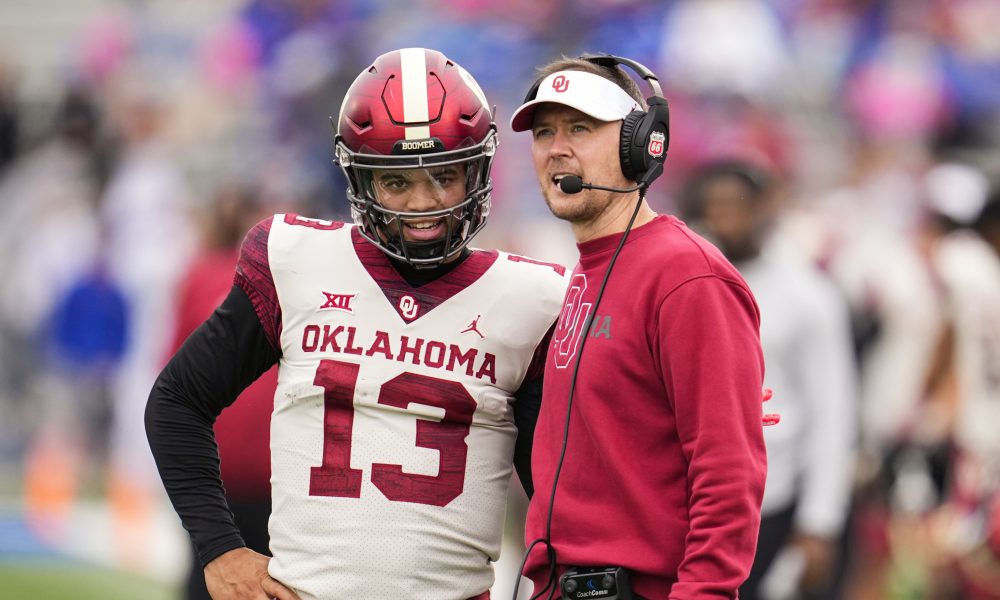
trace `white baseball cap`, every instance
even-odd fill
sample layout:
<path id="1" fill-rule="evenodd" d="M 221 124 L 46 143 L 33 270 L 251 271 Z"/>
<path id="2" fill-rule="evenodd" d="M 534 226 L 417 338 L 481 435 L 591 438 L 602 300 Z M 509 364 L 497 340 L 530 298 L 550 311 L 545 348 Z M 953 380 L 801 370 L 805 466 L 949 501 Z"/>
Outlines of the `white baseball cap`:
<path id="1" fill-rule="evenodd" d="M 923 177 L 923 189 L 927 204 L 932 210 L 961 224 L 969 224 L 973 222 L 987 201 L 989 190 L 989 180 L 979 169 L 961 163 L 942 163 L 931 168 Z"/>
<path id="2" fill-rule="evenodd" d="M 589 72 L 576 70 L 564 70 L 546 76 L 539 85 L 534 98 L 520 106 L 514 113 L 511 119 L 511 126 L 514 131 L 526 131 L 532 128 L 535 110 L 539 104 L 548 102 L 566 105 L 582 112 L 598 120 L 607 122 L 624 119 L 630 112 L 640 109 L 640 103 L 615 83 L 601 76 Z"/>

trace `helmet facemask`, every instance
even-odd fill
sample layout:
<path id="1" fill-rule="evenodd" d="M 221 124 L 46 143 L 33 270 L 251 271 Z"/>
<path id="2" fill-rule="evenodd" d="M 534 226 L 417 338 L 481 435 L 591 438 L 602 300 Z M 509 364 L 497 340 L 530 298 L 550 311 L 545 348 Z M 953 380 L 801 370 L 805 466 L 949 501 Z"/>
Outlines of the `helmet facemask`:
<path id="1" fill-rule="evenodd" d="M 489 175 L 497 144 L 495 130 L 491 130 L 483 141 L 455 150 L 422 154 L 397 154 L 387 155 L 352 151 L 338 138 L 336 148 L 336 162 L 342 167 L 349 182 L 348 197 L 353 218 L 363 236 L 389 256 L 418 268 L 433 268 L 458 255 L 484 226 L 490 210 L 492 183 Z M 386 207 L 395 188 L 402 189 L 412 185 L 426 190 L 430 186 L 437 206 L 431 210 L 409 212 Z M 443 221 L 444 232 L 431 241 L 407 240 L 406 229 L 418 222 L 425 224 L 436 219 Z M 448 196 L 456 193 L 446 188 L 464 183 L 460 202 L 449 207 Z"/>

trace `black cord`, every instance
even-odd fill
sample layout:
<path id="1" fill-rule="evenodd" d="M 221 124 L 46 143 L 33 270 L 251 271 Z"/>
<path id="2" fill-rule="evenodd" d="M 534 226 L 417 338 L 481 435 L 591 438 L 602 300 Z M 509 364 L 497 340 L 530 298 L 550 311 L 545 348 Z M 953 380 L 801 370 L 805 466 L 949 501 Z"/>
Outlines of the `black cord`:
<path id="1" fill-rule="evenodd" d="M 517 600 L 520 581 L 528 558 L 532 549 L 539 543 L 546 544 L 549 566 L 549 575 L 546 585 L 529 600 L 537 600 L 548 590 L 547 600 L 551 600 L 556 590 L 555 585 L 557 563 L 555 550 L 551 543 L 551 526 L 557 486 L 567 449 L 572 405 L 575 393 L 575 386 L 588 333 L 598 310 L 613 268 L 631 230 L 645 196 L 646 186 L 639 189 L 639 197 L 622 237 L 611 258 L 595 300 L 593 310 L 584 321 L 580 344 L 571 379 L 567 403 L 563 440 L 559 458 L 553 479 L 546 525 L 545 537 L 533 540 L 524 553 L 513 592 L 512 600 Z"/>

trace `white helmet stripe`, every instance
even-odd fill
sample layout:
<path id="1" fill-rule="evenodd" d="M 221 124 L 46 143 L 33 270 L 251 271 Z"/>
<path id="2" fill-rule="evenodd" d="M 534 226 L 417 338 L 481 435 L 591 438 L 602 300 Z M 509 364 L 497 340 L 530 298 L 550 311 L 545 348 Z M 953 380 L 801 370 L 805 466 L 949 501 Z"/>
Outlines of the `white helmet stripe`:
<path id="1" fill-rule="evenodd" d="M 421 48 L 409 48 L 400 50 L 401 60 L 403 103 L 403 117 L 405 123 L 419 122 L 426 123 L 429 119 L 425 50 Z M 430 138 L 430 126 L 405 127 L 405 136 L 407 140 Z"/>

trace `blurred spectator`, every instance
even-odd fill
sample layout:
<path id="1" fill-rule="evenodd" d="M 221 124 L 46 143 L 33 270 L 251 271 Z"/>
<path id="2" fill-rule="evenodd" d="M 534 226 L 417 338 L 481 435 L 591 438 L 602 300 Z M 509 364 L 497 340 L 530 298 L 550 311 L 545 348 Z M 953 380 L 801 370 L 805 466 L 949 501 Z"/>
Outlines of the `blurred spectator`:
<path id="1" fill-rule="evenodd" d="M 52 310 L 40 341 L 44 346 L 44 373 L 38 377 L 40 400 L 39 426 L 30 442 L 25 468 L 26 502 L 30 524 L 47 542 L 55 543 L 70 525 L 66 521 L 72 507 L 89 482 L 102 477 L 107 462 L 111 407 L 109 387 L 115 376 L 123 354 L 128 324 L 128 306 L 120 291 L 99 262 L 80 273 Z"/>
<path id="2" fill-rule="evenodd" d="M 221 463 L 221 472 L 228 504 L 247 547 L 269 556 L 268 519 L 271 511 L 269 433 L 270 416 L 277 380 L 277 367 L 268 371 L 243 391 L 234 404 L 220 415 L 214 426 Z M 209 206 L 202 212 L 200 248 L 179 288 L 175 335 L 168 355 L 172 355 L 221 302 L 229 292 L 243 234 L 268 214 L 250 189 L 240 183 L 220 186 Z M 201 565 L 192 551 L 187 581 L 185 599 L 190 600 L 210 600 Z"/>
<path id="3" fill-rule="evenodd" d="M 928 236 L 927 223 L 920 218 L 918 177 L 923 161 L 923 151 L 903 151 L 900 147 L 870 140 L 858 140 L 852 167 L 832 188 L 802 202 L 813 215 L 812 225 L 793 231 L 809 218 L 787 224 L 787 236 L 830 275 L 846 297 L 852 312 L 860 371 L 861 395 L 860 417 L 862 446 L 873 465 L 906 435 L 912 417 L 926 390 L 925 378 L 943 322 L 937 285 L 929 268 L 924 239 Z"/>
<path id="4" fill-rule="evenodd" d="M 141 426 L 145 401 L 168 350 L 174 328 L 172 319 L 177 286 L 190 260 L 195 234 L 190 212 L 193 199 L 186 180 L 164 135 L 169 115 L 165 99 L 157 96 L 151 80 L 144 83 L 124 72 L 121 88 L 114 88 L 112 109 L 123 137 L 122 149 L 101 202 L 101 218 L 108 233 L 107 249 L 109 273 L 122 290 L 131 308 L 131 325 L 122 364 L 112 388 L 113 402 L 109 495 L 116 519 L 115 543 L 125 564 L 141 567 L 150 555 L 144 535 L 153 516 L 153 500 L 162 494 L 152 457 Z"/>
<path id="5" fill-rule="evenodd" d="M 48 424 L 59 429 L 59 433 L 35 438 L 40 443 L 48 439 L 58 444 L 77 423 L 70 416 L 75 405 L 71 386 L 57 385 L 49 370 L 55 366 L 43 352 L 43 339 L 54 312 L 74 286 L 99 263 L 100 232 L 95 210 L 102 180 L 95 166 L 97 118 L 91 99 L 78 92 L 67 92 L 47 133 L 36 147 L 20 157 L 0 174 L 0 277 L 5 283 L 0 289 L 0 365 L 0 398 L 10 396 L 10 417 L 0 421 L 0 432 L 5 442 L 23 451 L 37 426 Z M 75 472 L 66 476 L 67 482 L 79 475 Z"/>
<path id="6" fill-rule="evenodd" d="M 967 479 L 955 470 L 956 426 L 964 407 L 962 380 L 969 367 L 978 377 L 984 357 L 978 340 L 984 326 L 989 329 L 989 317 L 983 318 L 982 278 L 991 279 L 990 253 L 982 251 L 982 242 L 973 240 L 966 228 L 978 213 L 986 193 L 986 179 L 970 166 L 938 163 L 919 180 L 918 197 L 922 212 L 909 244 L 905 247 L 914 268 L 911 274 L 927 282 L 927 308 L 934 307 L 934 329 L 917 336 L 897 337 L 894 351 L 882 356 L 890 360 L 895 355 L 898 364 L 908 364 L 915 369 L 897 383 L 909 386 L 912 396 L 898 406 L 893 420 L 875 420 L 876 412 L 866 412 L 870 475 L 860 497 L 854 576 L 849 589 L 849 597 L 903 592 L 936 598 L 935 594 L 949 593 L 948 581 L 939 572 L 954 548 L 936 529 L 955 531 L 942 526 L 940 516 L 952 512 L 956 478 Z M 883 325 L 903 319 L 915 325 L 919 322 L 904 316 L 901 306 L 893 313 L 881 313 Z M 897 298 L 916 289 L 917 278 L 897 288 Z M 907 349 L 922 348 L 920 361 L 898 362 L 903 357 L 915 358 Z M 976 425 L 988 423 L 992 416 L 979 410 Z M 866 406 L 874 407 L 885 398 L 865 396 Z M 871 371 L 867 375 L 887 382 L 890 380 Z M 890 333 L 882 329 L 876 343 Z M 975 353 L 971 355 L 966 345 L 971 342 Z"/>
<path id="7" fill-rule="evenodd" d="M 964 164 L 940 163 L 928 170 L 921 180 L 921 197 L 925 213 L 920 249 L 937 286 L 943 318 L 943 326 L 936 340 L 936 352 L 925 379 L 926 387 L 920 408 L 921 414 L 911 426 L 908 442 L 963 447 L 972 454 L 989 454 L 996 441 L 991 423 L 1000 417 L 1000 413 L 991 413 L 989 398 L 997 396 L 990 379 L 1000 355 L 992 338 L 999 333 L 1000 306 L 998 294 L 997 258 L 988 245 L 971 228 L 984 206 L 988 191 L 988 180 L 978 169 Z M 960 418 L 964 411 L 968 418 Z"/>
<path id="8" fill-rule="evenodd" d="M 108 388 L 124 353 L 128 327 L 128 306 L 121 292 L 108 275 L 101 263 L 81 275 L 53 311 L 48 338 L 54 372 L 63 379 L 72 396 L 70 415 L 78 435 L 84 439 L 83 450 L 101 467 L 105 465 L 111 408 Z"/>
<path id="9" fill-rule="evenodd" d="M 969 325 L 978 320 L 984 328 L 976 345 L 975 338 L 966 341 L 971 343 L 964 354 L 974 360 L 963 368 L 971 386 L 969 400 L 960 410 L 956 437 L 959 447 L 957 486 L 959 502 L 966 508 L 960 514 L 965 517 L 960 523 L 966 526 L 958 532 L 966 538 L 955 554 L 959 587 L 968 598 L 975 600 L 995 600 L 1000 597 L 1000 459 L 995 436 L 983 436 L 985 429 L 1000 422 L 996 413 L 1000 400 L 1000 282 L 1000 190 L 996 185 L 973 226 L 993 254 L 993 266 L 984 268 L 982 281 L 979 287 L 981 314 L 968 317 Z"/>
<path id="10" fill-rule="evenodd" d="M 1000 419 L 1000 237 L 1000 193 L 994 191 L 988 202 L 986 178 L 974 168 L 957 164 L 944 164 L 934 168 L 926 178 L 930 203 L 945 224 L 945 233 L 933 249 L 934 266 L 942 281 L 948 327 L 941 341 L 947 361 L 944 367 L 950 375 L 949 431 L 953 452 L 945 507 L 934 516 L 943 531 L 937 542 L 946 557 L 954 557 L 965 570 L 954 586 L 962 595 L 999 598 L 1000 589 L 992 588 L 992 596 L 984 595 L 983 582 L 989 579 L 981 569 L 975 569 L 972 554 L 986 543 L 990 531 L 982 526 L 990 516 L 990 505 L 1000 491 L 1000 437 L 996 434 Z M 1000 581 L 1000 570 L 991 577 Z"/>
<path id="11" fill-rule="evenodd" d="M 830 598 L 839 542 L 847 513 L 854 463 L 856 394 L 847 309 L 837 290 L 810 265 L 787 254 L 781 247 L 770 242 L 771 225 L 777 218 L 778 189 L 773 174 L 754 165 L 739 161 L 707 163 L 690 181 L 684 203 L 685 218 L 716 244 L 743 275 L 757 299 L 761 314 L 761 343 L 767 367 L 763 386 L 774 391 L 766 410 L 781 414 L 781 423 L 764 431 L 768 457 L 768 472 L 762 508 L 762 520 L 755 561 L 747 581 L 740 589 L 739 598 Z"/>

